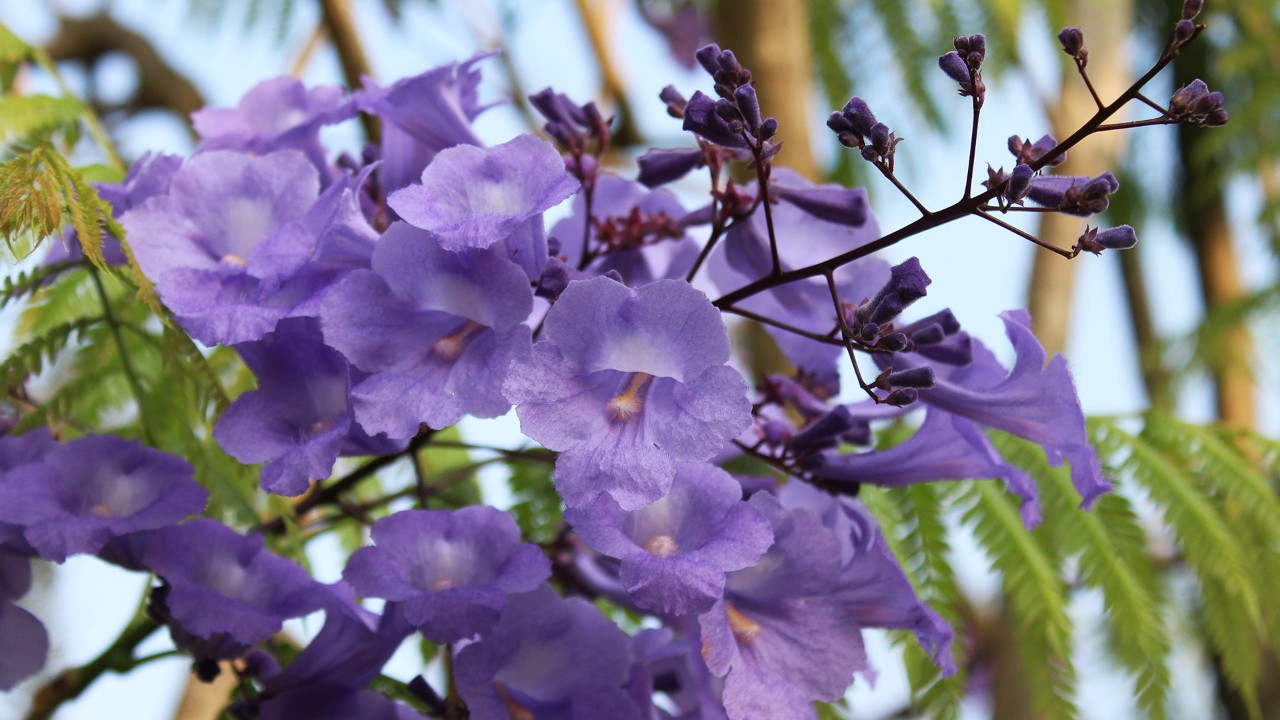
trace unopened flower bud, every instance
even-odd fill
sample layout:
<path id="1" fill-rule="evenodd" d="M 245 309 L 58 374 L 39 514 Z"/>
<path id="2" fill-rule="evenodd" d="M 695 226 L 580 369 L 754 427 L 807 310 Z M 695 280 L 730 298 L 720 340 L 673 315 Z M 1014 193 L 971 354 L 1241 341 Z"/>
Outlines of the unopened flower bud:
<path id="1" fill-rule="evenodd" d="M 1028 193 L 1031 181 L 1034 174 L 1029 165 L 1021 164 L 1016 166 L 1010 177 L 1004 193 L 1005 199 L 1011 203 L 1020 202 Z"/>
<path id="2" fill-rule="evenodd" d="M 934 375 L 933 368 L 928 366 L 921 366 L 901 371 L 893 372 L 888 375 L 887 379 L 891 387 L 898 388 L 915 388 L 919 389 L 930 388 L 934 386 Z"/>
<path id="3" fill-rule="evenodd" d="M 773 117 L 767 117 L 761 124 L 759 133 L 762 140 L 771 140 L 777 133 L 779 126 L 778 121 Z"/>
<path id="4" fill-rule="evenodd" d="M 893 391 L 885 398 L 884 402 L 895 407 L 902 407 L 914 403 L 918 397 L 918 391 L 913 388 L 901 388 Z"/>
<path id="5" fill-rule="evenodd" d="M 754 88 L 748 84 L 734 90 L 734 96 L 737 108 L 743 119 L 747 128 L 753 135 L 757 135 L 763 121 L 757 96 Z"/>
<path id="6" fill-rule="evenodd" d="M 1195 25 L 1194 21 L 1187 19 L 1181 19 L 1175 25 L 1173 35 L 1173 45 L 1178 48 L 1185 45 L 1194 37 L 1195 31 Z"/>
<path id="7" fill-rule="evenodd" d="M 1083 33 L 1079 28 L 1073 27 L 1065 27 L 1059 32 L 1058 37 L 1063 49 L 1066 53 L 1074 58 L 1083 66 L 1087 61 L 1088 52 L 1084 42 Z"/>
<path id="8" fill-rule="evenodd" d="M 1115 250 L 1133 248 L 1136 244 L 1137 240 L 1135 231 L 1131 226 L 1126 224 L 1098 232 L 1094 239 L 1102 247 Z"/>
<path id="9" fill-rule="evenodd" d="M 1188 20 L 1194 20 L 1200 13 L 1204 4 L 1203 0 L 1185 0 L 1183 4 L 1182 15 L 1183 19 Z"/>
<path id="10" fill-rule="evenodd" d="M 969 66 L 958 51 L 951 51 L 939 57 L 938 62 L 939 67 L 953 80 L 958 83 L 969 83 L 971 78 Z"/>

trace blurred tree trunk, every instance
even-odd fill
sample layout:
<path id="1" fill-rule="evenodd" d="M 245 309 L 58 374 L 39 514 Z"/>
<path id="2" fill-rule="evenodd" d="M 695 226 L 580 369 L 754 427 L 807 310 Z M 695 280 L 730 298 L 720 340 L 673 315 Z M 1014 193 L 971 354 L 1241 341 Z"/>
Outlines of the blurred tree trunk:
<path id="1" fill-rule="evenodd" d="M 1126 89 L 1131 81 L 1128 59 L 1122 49 L 1132 30 L 1133 9 L 1131 0 L 1071 0 L 1064 13 L 1083 31 L 1092 62 L 1085 68 L 1103 103 L 1108 103 Z M 1027 294 L 1034 332 L 1050 354 L 1063 352 L 1069 336 L 1077 263 L 1094 259 L 1090 257 L 1069 261 L 1046 251 L 1037 251 Z M 996 642 L 995 672 L 992 695 L 994 720 L 1040 720 L 1048 717 L 1036 711 L 1026 674 L 1048 670 L 1027 666 L 1019 650 L 1019 639 L 1006 605 Z M 1063 139 L 1094 115 L 1097 107 L 1071 59 L 1061 52 L 1061 92 L 1056 104 L 1046 109 L 1055 138 Z M 1090 138 L 1070 151 L 1066 162 L 1054 169 L 1055 174 L 1093 176 L 1116 167 L 1124 139 L 1121 133 L 1104 133 Z M 1084 223 L 1079 217 L 1057 214 L 1043 214 L 1038 235 L 1044 241 L 1065 249 L 1073 246 L 1084 229 Z"/>
<path id="2" fill-rule="evenodd" d="M 1133 17 L 1132 0 L 1071 0 L 1065 14 L 1083 30 L 1091 61 L 1086 70 L 1104 103 L 1109 102 L 1126 89 L 1131 81 L 1128 58 L 1123 49 L 1132 29 Z M 1036 252 L 1028 296 L 1033 330 L 1050 354 L 1062 352 L 1068 338 L 1077 264 L 1093 258 L 1079 258 L 1070 262 L 1050 252 Z M 1096 106 L 1070 58 L 1060 52 L 1062 90 L 1056 106 L 1047 108 L 1054 136 L 1062 140 L 1092 116 Z M 1066 162 L 1054 170 L 1055 174 L 1094 176 L 1105 170 L 1114 169 L 1124 141 L 1124 133 L 1103 133 L 1090 138 L 1070 151 Z M 1084 222 L 1078 217 L 1056 214 L 1044 214 L 1038 235 L 1042 240 L 1063 248 L 1072 247 L 1084 228 Z"/>
<path id="3" fill-rule="evenodd" d="M 811 117 L 809 111 L 813 101 L 815 71 L 809 40 L 808 6 L 806 0 L 721 0 L 716 5 L 715 17 L 716 39 L 722 48 L 733 50 L 743 66 L 750 70 L 764 116 L 774 116 L 780 125 L 777 139 L 783 143 L 782 151 L 775 157 L 774 164 L 787 167 L 812 180 L 818 179 L 819 171 L 813 156 L 810 138 Z M 747 351 L 749 365 L 757 376 L 790 370 L 789 365 L 767 332 L 755 323 L 738 338 Z M 786 237 L 778 237 L 779 242 L 786 242 Z"/>

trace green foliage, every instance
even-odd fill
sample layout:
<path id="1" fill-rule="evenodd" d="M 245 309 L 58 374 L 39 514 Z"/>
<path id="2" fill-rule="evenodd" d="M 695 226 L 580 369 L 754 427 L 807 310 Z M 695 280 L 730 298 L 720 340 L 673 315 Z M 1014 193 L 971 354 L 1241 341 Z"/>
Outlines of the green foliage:
<path id="1" fill-rule="evenodd" d="M 978 482 L 970 485 L 963 499 L 970 505 L 964 514 L 964 521 L 971 526 L 978 542 L 1001 575 L 1006 608 L 1014 623 L 1019 640 L 1018 652 L 1025 666 L 1036 670 L 1025 675 L 1037 711 L 1051 717 L 1071 718 L 1079 715 L 1073 701 L 1075 674 L 1071 654 L 1072 623 L 1067 613 L 1066 585 L 1044 532 L 1026 532 L 1014 501 L 993 482 Z"/>
<path id="2" fill-rule="evenodd" d="M 555 491 L 551 476 L 552 464 L 543 462 L 521 461 L 510 463 L 511 472 L 508 481 L 515 501 L 509 510 L 521 528 L 525 539 L 531 542 L 544 544 L 552 542 L 560 531 L 563 522 L 561 500 Z"/>
<path id="3" fill-rule="evenodd" d="M 1203 601 L 1199 610 L 1210 644 L 1218 652 L 1224 674 L 1257 716 L 1259 709 L 1255 686 L 1261 675 L 1261 640 L 1275 632 L 1264 625 L 1261 602 L 1250 554 L 1214 496 L 1207 496 L 1194 478 L 1209 452 L 1183 443 L 1181 438 L 1167 430 L 1164 418 L 1150 416 L 1141 435 L 1129 434 L 1110 421 L 1094 423 L 1094 438 L 1106 454 L 1118 462 L 1118 467 L 1143 487 L 1158 506 L 1178 541 L 1182 558 L 1199 580 Z M 1271 556 L 1280 550 L 1274 547 L 1257 549 Z"/>
<path id="4" fill-rule="evenodd" d="M 105 231 L 122 238 L 123 231 L 112 217 L 110 206 L 99 197 L 96 190 L 50 145 L 42 145 L 0 164 L 0 231 L 12 255 L 20 259 L 30 254 L 44 238 L 61 231 L 68 224 L 74 228 L 86 257 L 99 266 L 106 266 L 102 257 L 102 236 Z"/>
<path id="5" fill-rule="evenodd" d="M 0 146 L 23 146 L 46 139 L 56 132 L 70 133 L 74 137 L 85 108 L 76 98 L 39 95 L 0 96 Z M 67 144 L 75 143 L 72 138 Z"/>

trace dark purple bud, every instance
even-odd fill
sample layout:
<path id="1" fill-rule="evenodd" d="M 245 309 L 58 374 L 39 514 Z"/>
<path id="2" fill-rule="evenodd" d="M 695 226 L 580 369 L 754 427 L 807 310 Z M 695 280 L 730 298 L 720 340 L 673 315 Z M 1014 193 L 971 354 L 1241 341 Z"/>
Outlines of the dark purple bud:
<path id="1" fill-rule="evenodd" d="M 981 57 L 985 57 L 986 49 L 985 35 L 979 33 L 969 36 L 967 49 L 969 55 L 977 54 Z"/>
<path id="2" fill-rule="evenodd" d="M 856 421 L 852 414 L 847 407 L 840 405 L 793 436 L 791 444 L 794 449 L 804 452 L 809 452 L 833 447 L 837 445 L 841 436 L 855 426 Z"/>
<path id="3" fill-rule="evenodd" d="M 1178 119 L 1189 119 L 1191 108 L 1195 101 L 1209 93 L 1208 85 L 1201 79 L 1196 79 L 1187 85 L 1177 90 L 1171 97 L 1169 107 L 1171 115 Z"/>
<path id="4" fill-rule="evenodd" d="M 653 188 L 678 180 L 702 164 L 704 160 L 702 152 L 698 149 L 659 150 L 655 149 L 638 158 L 639 172 L 637 180 L 646 187 Z"/>
<path id="5" fill-rule="evenodd" d="M 922 389 L 934 387 L 934 373 L 932 367 L 926 366 L 920 366 L 901 371 L 888 373 L 887 379 L 890 387 L 899 388 L 911 388 Z"/>
<path id="6" fill-rule="evenodd" d="M 1189 21 L 1195 19 L 1200 13 L 1204 4 L 1203 0 L 1185 0 L 1182 9 L 1182 18 Z"/>
<path id="7" fill-rule="evenodd" d="M 775 183 L 771 188 L 773 196 L 789 203 L 817 218 L 849 227 L 861 227 L 867 220 L 867 200 L 865 192 L 861 189 L 853 189 L 832 185 L 813 187 L 790 187 Z"/>
<path id="8" fill-rule="evenodd" d="M 969 47 L 969 36 L 958 36 L 953 39 L 953 46 L 956 51 L 967 54 Z"/>
<path id="9" fill-rule="evenodd" d="M 685 108 L 683 129 L 696 133 L 708 141 L 721 146 L 745 149 L 746 144 L 741 135 L 741 121 L 737 122 L 736 127 L 719 114 L 718 108 L 722 104 L 732 110 L 732 105 L 723 100 L 717 101 L 698 91 L 689 100 Z"/>
<path id="10" fill-rule="evenodd" d="M 880 156 L 887 156 L 893 152 L 893 135 L 884 123 L 877 123 L 872 128 L 869 138 L 872 146 Z"/>
<path id="11" fill-rule="evenodd" d="M 1224 108 L 1218 108 L 1209 113 L 1202 124 L 1209 126 L 1221 126 L 1226 125 L 1229 121 L 1229 112 Z"/>
<path id="12" fill-rule="evenodd" d="M 1194 37 L 1195 31 L 1195 24 L 1193 20 L 1184 19 L 1178 21 L 1175 25 L 1173 35 L 1173 44 L 1175 47 L 1182 46 L 1189 42 Z"/>
<path id="13" fill-rule="evenodd" d="M 773 117 L 769 117 L 764 119 L 761 125 L 759 134 L 761 139 L 766 140 L 772 139 L 777 133 L 779 126 L 778 121 Z"/>
<path id="14" fill-rule="evenodd" d="M 845 133 L 853 132 L 854 128 L 850 120 L 841 111 L 832 111 L 828 117 L 826 123 L 829 128 L 838 135 Z"/>
<path id="15" fill-rule="evenodd" d="M 875 349 L 881 352 L 904 352 L 914 347 L 911 341 L 904 333 L 894 333 L 880 339 L 876 344 Z"/>
<path id="16" fill-rule="evenodd" d="M 552 236 L 547 238 L 547 244 L 548 256 L 553 257 L 561 255 L 562 245 L 561 241 L 558 237 Z"/>
<path id="17" fill-rule="evenodd" d="M 1066 54 L 1078 59 L 1083 55 L 1087 56 L 1087 52 L 1084 41 L 1083 34 L 1080 28 L 1074 27 L 1065 27 L 1059 32 L 1058 37 L 1063 49 Z"/>
<path id="18" fill-rule="evenodd" d="M 1094 240 L 1104 248 L 1116 250 L 1132 248 L 1136 245 L 1137 240 L 1135 231 L 1131 226 L 1126 224 L 1098 232 Z"/>
<path id="19" fill-rule="evenodd" d="M 842 111 L 856 132 L 864 136 L 870 135 L 872 127 L 878 122 L 866 103 L 861 98 L 853 97 L 843 107 Z"/>
<path id="20" fill-rule="evenodd" d="M 872 300 L 858 310 L 858 318 L 864 323 L 870 322 L 883 325 L 897 317 L 904 309 L 917 300 L 925 296 L 927 287 L 931 281 L 921 267 L 918 258 L 913 257 L 891 268 L 891 278 Z"/>
<path id="21" fill-rule="evenodd" d="M 971 79 L 969 66 L 961 55 L 956 51 L 951 51 L 939 57 L 938 62 L 939 67 L 953 80 L 958 83 L 969 83 Z"/>
<path id="22" fill-rule="evenodd" d="M 914 403 L 918 396 L 918 391 L 913 388 L 901 388 L 893 391 L 885 398 L 884 402 L 892 406 L 901 407 Z"/>
<path id="23" fill-rule="evenodd" d="M 660 92 L 659 97 L 662 101 L 666 103 L 668 114 L 676 118 L 682 118 L 684 114 L 684 109 L 687 101 L 681 93 L 672 85 L 668 85 Z"/>
<path id="24" fill-rule="evenodd" d="M 869 322 L 863 325 L 859 334 L 861 338 L 864 342 L 872 342 L 880 332 L 880 327 L 878 324 Z"/>
<path id="25" fill-rule="evenodd" d="M 1034 174 L 1029 165 L 1021 164 L 1016 166 L 1010 177 L 1004 192 L 1005 199 L 1011 203 L 1020 201 L 1027 195 Z"/>
<path id="26" fill-rule="evenodd" d="M 714 77 L 716 73 L 720 71 L 720 63 L 721 49 L 717 44 L 713 43 L 700 48 L 695 53 L 695 57 L 699 64 L 710 74 Z"/>
<path id="27" fill-rule="evenodd" d="M 571 122 L 571 112 L 564 106 L 572 104 L 565 95 L 557 93 L 549 87 L 527 97 L 530 104 L 549 121 L 567 123 Z"/>
<path id="28" fill-rule="evenodd" d="M 757 96 L 754 87 L 745 84 L 734 91 L 734 96 L 738 110 L 748 129 L 753 135 L 758 135 L 763 120 Z"/>
<path id="29" fill-rule="evenodd" d="M 873 162 L 877 160 L 878 154 L 874 147 L 869 146 L 861 147 L 861 155 L 865 160 Z"/>
<path id="30" fill-rule="evenodd" d="M 736 77 L 743 69 L 732 50 L 726 49 L 719 54 L 719 63 L 721 70 L 736 78 Z"/>
<path id="31" fill-rule="evenodd" d="M 558 258 L 552 257 L 547 263 L 542 272 L 535 294 L 540 297 L 544 297 L 554 302 L 573 280 L 587 278 L 585 274 L 566 264 Z"/>
<path id="32" fill-rule="evenodd" d="M 1105 172 L 1096 178 L 1065 176 L 1045 176 L 1033 178 L 1027 196 L 1036 203 L 1069 214 L 1085 216 L 1105 211 L 1109 205 L 1109 195 L 1115 192 L 1119 186 L 1118 180 L 1109 172 Z"/>
<path id="33" fill-rule="evenodd" d="M 974 52 L 970 52 L 966 57 L 966 65 L 976 71 L 980 68 L 985 57 L 985 55 Z"/>

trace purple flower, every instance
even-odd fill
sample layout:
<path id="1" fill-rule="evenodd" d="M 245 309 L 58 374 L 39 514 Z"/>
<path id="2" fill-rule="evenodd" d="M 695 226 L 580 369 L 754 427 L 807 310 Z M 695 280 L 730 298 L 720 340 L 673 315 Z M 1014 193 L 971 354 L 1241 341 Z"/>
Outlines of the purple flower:
<path id="1" fill-rule="evenodd" d="M 814 477 L 838 483 L 865 483 L 893 487 L 922 482 L 999 477 L 1005 480 L 1010 490 L 1022 498 L 1021 515 L 1027 527 L 1034 527 L 1041 520 L 1035 483 L 1020 469 L 1005 461 L 978 427 L 968 419 L 939 410 L 930 410 L 922 426 L 907 441 L 886 450 L 852 454 L 841 454 L 834 451 L 814 456 L 808 469 Z"/>
<path id="2" fill-rule="evenodd" d="M 96 553 L 112 538 L 134 532 L 170 526 L 204 509 L 209 493 L 193 479 L 194 469 L 185 460 L 114 436 L 100 435 L 72 440 L 50 451 L 42 462 L 20 466 L 0 478 L 0 520 L 25 527 L 24 536 L 43 558 L 61 563 L 71 554 Z"/>
<path id="3" fill-rule="evenodd" d="M 321 126 L 339 123 L 355 116 L 355 105 L 340 86 L 324 86 L 308 89 L 296 78 L 285 76 L 263 81 L 248 91 L 235 108 L 206 107 L 192 114 L 193 127 L 202 138 L 198 150 L 235 150 L 254 155 L 264 155 L 281 150 L 293 149 L 303 152 L 326 181 L 331 174 L 319 136 Z"/>
<path id="4" fill-rule="evenodd" d="M 261 536 L 243 536 L 215 520 L 200 518 L 182 525 L 147 532 L 142 538 L 142 565 L 159 576 L 169 585 L 163 601 L 164 615 L 183 630 L 203 638 L 225 637 L 229 641 L 247 646 L 261 642 L 280 630 L 284 620 L 305 615 L 323 607 L 329 596 L 326 587 L 315 581 L 300 565 L 265 550 Z"/>
<path id="5" fill-rule="evenodd" d="M 381 616 L 364 609 L 356 602 L 352 589 L 343 582 L 333 586 L 331 598 L 325 608 L 325 623 L 315 638 L 282 670 L 262 677 L 263 692 L 270 695 L 276 695 L 299 689 L 322 687 L 358 690 L 375 678 L 392 655 L 413 630 L 393 604 L 389 604 Z"/>
<path id="6" fill-rule="evenodd" d="M 615 269 L 628 286 L 638 286 L 659 278 L 684 278 L 698 255 L 698 244 L 686 235 L 682 220 L 687 214 L 673 193 L 665 190 L 648 190 L 639 184 L 606 174 L 597 176 L 592 205 L 592 220 L 590 230 L 585 229 L 585 196 L 580 193 L 572 201 L 572 214 L 554 226 L 550 234 L 561 242 L 562 255 L 570 266 L 578 267 L 582 256 L 584 230 L 592 251 L 604 254 L 588 271 L 594 274 L 602 274 Z"/>
<path id="7" fill-rule="evenodd" d="M 455 424 L 463 414 L 495 418 L 511 409 L 501 390 L 510 359 L 527 351 L 532 331 L 522 323 L 532 310 L 532 292 L 525 274 L 497 249 L 450 252 L 441 248 L 434 235 L 402 223 L 394 223 L 380 241 L 373 257 L 373 270 L 357 270 L 335 285 L 319 303 L 325 340 L 370 376 L 357 384 L 352 391 L 356 421 L 369 433 L 384 433 L 393 438 L 411 438 L 423 422 L 436 429 Z"/>
<path id="8" fill-rule="evenodd" d="M 741 485 L 727 473 L 709 464 L 679 464 L 670 494 L 654 503 L 630 512 L 622 510 L 610 499 L 603 496 L 586 505 L 566 511 L 566 519 L 594 550 L 621 561 L 620 578 L 638 607 L 671 617 L 707 611 L 723 594 L 725 572 L 744 569 L 756 563 L 774 541 L 768 520 L 757 510 L 741 500 Z"/>
<path id="9" fill-rule="evenodd" d="M 457 688 L 474 718 L 553 718 L 567 720 L 640 720 L 640 711 L 622 687 L 627 682 L 632 662 L 626 637 L 619 628 L 588 602 L 579 598 L 563 599 L 545 583 L 533 591 L 509 598 L 500 622 L 478 642 L 466 646 L 457 654 L 455 662 Z"/>
<path id="10" fill-rule="evenodd" d="M 155 282 L 162 298 L 191 334 L 205 344 L 227 344 L 255 339 L 268 332 L 290 307 L 273 298 L 282 263 L 295 269 L 304 259 L 287 256 L 310 252 L 310 245 L 296 241 L 306 230 L 298 224 L 317 198 L 319 187 L 316 171 L 301 153 L 288 151 L 257 157 L 215 150 L 195 156 L 174 175 L 168 194 L 152 198 L 122 217 L 131 246 L 143 271 Z"/>
<path id="11" fill-rule="evenodd" d="M 1065 359 L 1057 354 L 1046 366 L 1044 349 L 1031 331 L 1029 315 L 1024 311 L 1011 311 L 1000 314 L 1016 354 L 1015 366 L 1007 372 L 991 352 L 980 343 L 973 341 L 972 361 L 962 365 L 952 365 L 942 362 L 929 362 L 918 353 L 897 353 L 891 357 L 895 369 L 927 364 L 934 368 L 935 386 L 919 391 L 919 399 L 926 404 L 969 419 L 979 424 L 1008 432 L 1041 445 L 1051 463 L 1058 466 L 1064 459 L 1070 461 L 1073 484 L 1082 497 L 1082 506 L 1087 507 L 1112 485 L 1102 477 L 1098 458 L 1088 442 L 1083 414 Z M 885 362 L 884 356 L 876 355 L 877 362 Z"/>
<path id="12" fill-rule="evenodd" d="M 773 525 L 775 544 L 756 566 L 730 574 L 723 599 L 699 618 L 702 637 L 702 655 L 713 675 L 724 678 L 724 707 L 732 720 L 789 720 L 799 717 L 812 717 L 813 700 L 834 700 L 842 696 L 852 680 L 854 671 L 867 667 L 860 628 L 835 593 L 842 565 L 839 542 L 816 514 L 806 509 L 785 510 L 771 494 L 761 492 L 753 495 L 749 503 L 764 513 Z"/>
<path id="13" fill-rule="evenodd" d="M 40 671 L 44 666 L 49 652 L 49 638 L 41 622 L 28 611 L 6 600 L 0 600 L 0 691 L 12 690 L 18 683 Z"/>
<path id="14" fill-rule="evenodd" d="M 714 99 L 696 90 L 685 107 L 683 129 L 694 133 L 714 144 L 727 148 L 744 149 L 748 146 L 744 134 L 744 125 L 740 119 L 726 120 L 726 116 L 736 115 L 737 111 L 727 99 Z"/>
<path id="15" fill-rule="evenodd" d="M 508 514 L 485 506 L 469 506 L 456 511 L 403 511 L 379 520 L 372 528 L 373 547 L 360 548 L 350 557 L 343 577 L 360 595 L 383 598 L 395 602 L 406 620 L 434 642 L 451 643 L 489 630 L 496 624 L 509 595 L 531 591 L 551 575 L 549 563 L 538 547 L 520 542 L 520 530 Z"/>
<path id="16" fill-rule="evenodd" d="M 780 491 L 778 500 L 789 509 L 805 509 L 817 514 L 839 542 L 841 563 L 839 579 L 833 592 L 860 627 L 910 629 L 947 675 L 956 670 L 949 650 L 954 632 L 934 611 L 921 602 L 906 575 L 888 547 L 878 526 L 862 504 L 849 498 L 835 498 L 802 482 L 790 482 Z"/>
<path id="17" fill-rule="evenodd" d="M 476 96 L 481 74 L 475 65 L 490 54 L 482 54 L 460 64 L 451 63 L 399 81 L 387 88 L 379 87 L 366 77 L 365 88 L 354 95 L 358 110 L 375 115 L 383 121 L 380 154 L 383 163 L 377 172 L 381 186 L 387 193 L 415 183 L 440 151 L 458 145 L 483 146 L 470 124 L 486 107 L 479 104 Z"/>
<path id="18" fill-rule="evenodd" d="M 239 344 L 235 348 L 258 380 L 259 388 L 245 393 L 236 399 L 214 426 L 214 434 L 220 446 L 230 455 L 245 464 L 268 463 L 261 472 L 262 488 L 281 495 L 297 495 L 306 491 L 312 481 L 328 477 L 353 432 L 350 404 L 351 370 L 340 353 L 323 344 L 318 321 L 308 318 L 292 318 L 281 321 L 276 330 L 259 341 Z"/>
<path id="19" fill-rule="evenodd" d="M 551 449 L 561 451 L 555 471 L 556 487 L 569 506 L 579 506 L 606 492 L 625 510 L 632 510 L 666 495 L 675 473 L 674 462 L 707 462 L 727 441 L 750 426 L 750 409 L 743 377 L 725 364 L 731 350 L 721 317 L 703 294 L 680 280 L 659 280 L 635 290 L 603 277 L 572 283 L 548 313 L 541 338 L 530 355 L 513 363 L 504 389 L 509 400 L 517 404 L 523 432 Z"/>
<path id="20" fill-rule="evenodd" d="M 522 135 L 505 144 L 488 149 L 465 145 L 442 151 L 422 174 L 421 183 L 393 192 L 388 199 L 389 204 L 407 223 L 431 232 L 445 249 L 456 252 L 466 249 L 485 248 L 504 241 L 512 258 L 534 281 L 539 277 L 548 257 L 541 213 L 566 199 L 578 189 L 578 181 L 565 170 L 562 158 L 552 145 L 531 135 Z"/>

